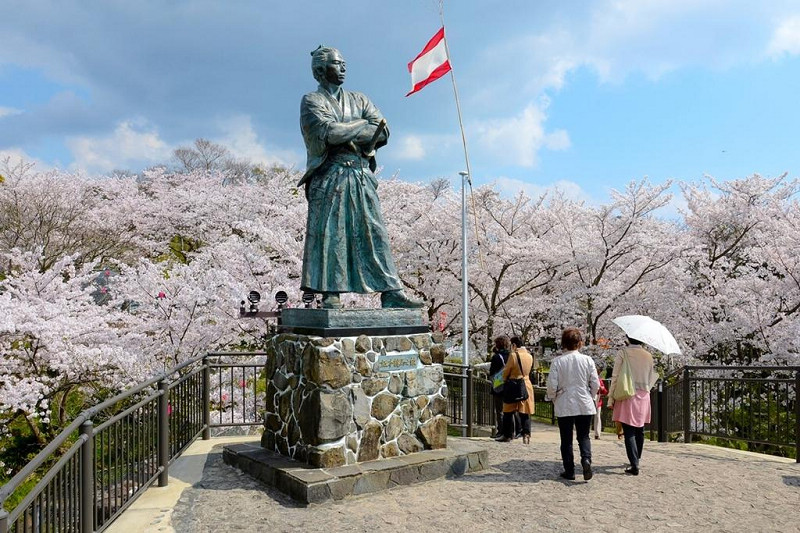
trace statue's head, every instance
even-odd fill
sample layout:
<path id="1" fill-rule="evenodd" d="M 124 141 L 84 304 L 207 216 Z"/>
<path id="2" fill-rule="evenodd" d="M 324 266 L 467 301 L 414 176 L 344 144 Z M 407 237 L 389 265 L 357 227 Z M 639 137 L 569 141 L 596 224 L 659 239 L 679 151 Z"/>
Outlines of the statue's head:
<path id="1" fill-rule="evenodd" d="M 346 69 L 345 62 L 338 49 L 321 45 L 311 53 L 312 59 L 312 73 L 315 79 L 320 83 L 324 81 L 336 85 L 340 85 L 344 82 Z"/>

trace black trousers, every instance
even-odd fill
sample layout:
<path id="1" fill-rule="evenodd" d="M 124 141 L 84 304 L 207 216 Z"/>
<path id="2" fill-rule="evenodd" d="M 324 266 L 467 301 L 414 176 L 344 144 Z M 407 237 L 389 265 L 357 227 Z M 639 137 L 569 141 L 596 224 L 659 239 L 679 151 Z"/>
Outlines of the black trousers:
<path id="1" fill-rule="evenodd" d="M 515 434 L 526 435 L 531 435 L 531 430 L 530 415 L 526 413 L 522 413 L 518 412 L 509 412 L 503 413 L 503 436 L 507 438 L 513 438 Z"/>
<path id="2" fill-rule="evenodd" d="M 578 443 L 581 461 L 585 461 L 591 463 L 591 440 L 589 434 L 593 417 L 593 415 L 577 415 L 579 416 L 558 417 L 558 423 L 560 434 L 561 446 L 560 448 L 564 470 L 567 474 L 574 474 L 573 431 L 574 427 Z"/>
<path id="3" fill-rule="evenodd" d="M 492 396 L 496 422 L 495 427 L 495 436 L 500 436 L 503 432 L 503 404 L 502 395 L 498 394 L 495 394 Z"/>
<path id="4" fill-rule="evenodd" d="M 495 422 L 496 420 L 495 433 L 496 437 L 504 434 L 504 419 L 502 394 L 493 394 L 493 405 L 495 413 Z M 521 430 L 521 423 L 518 413 L 514 413 L 515 428 L 515 433 L 519 434 Z M 514 436 L 513 431 L 511 436 Z"/>
<path id="5" fill-rule="evenodd" d="M 622 423 L 626 453 L 632 468 L 637 469 L 639 468 L 639 461 L 641 457 L 644 441 L 644 427 L 635 427 Z"/>

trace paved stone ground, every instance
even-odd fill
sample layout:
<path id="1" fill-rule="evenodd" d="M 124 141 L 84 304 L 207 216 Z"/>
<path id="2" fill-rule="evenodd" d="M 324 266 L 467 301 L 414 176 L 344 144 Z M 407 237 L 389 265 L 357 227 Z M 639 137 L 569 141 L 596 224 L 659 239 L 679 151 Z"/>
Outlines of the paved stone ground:
<path id="1" fill-rule="evenodd" d="M 756 531 L 800 531 L 800 465 L 788 460 L 696 444 L 690 445 L 646 442 L 639 477 L 625 476 L 626 459 L 623 444 L 612 433 L 592 441 L 595 476 L 591 481 L 564 481 L 557 477 L 561 469 L 557 431 L 554 427 L 535 424 L 532 443 L 526 447 L 520 440 L 501 444 L 487 438 L 472 439 L 486 444 L 490 457 L 490 469 L 461 477 L 396 488 L 380 493 L 304 507 L 274 489 L 268 488 L 222 462 L 219 445 L 209 456 L 201 481 L 183 492 L 171 518 L 176 532 L 283 531 L 463 531 L 609 531 L 728 531 L 738 533 Z"/>

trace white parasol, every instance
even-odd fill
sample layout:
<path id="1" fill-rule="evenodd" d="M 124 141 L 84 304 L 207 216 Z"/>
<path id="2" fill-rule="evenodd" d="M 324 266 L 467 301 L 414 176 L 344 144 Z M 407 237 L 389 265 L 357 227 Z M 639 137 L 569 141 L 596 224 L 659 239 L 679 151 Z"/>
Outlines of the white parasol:
<path id="1" fill-rule="evenodd" d="M 682 353 L 676 340 L 666 327 L 659 322 L 647 316 L 641 315 L 628 315 L 615 318 L 611 321 L 618 326 L 625 332 L 628 337 L 642 342 L 654 348 L 667 355 L 672 354 L 680 354 Z"/>

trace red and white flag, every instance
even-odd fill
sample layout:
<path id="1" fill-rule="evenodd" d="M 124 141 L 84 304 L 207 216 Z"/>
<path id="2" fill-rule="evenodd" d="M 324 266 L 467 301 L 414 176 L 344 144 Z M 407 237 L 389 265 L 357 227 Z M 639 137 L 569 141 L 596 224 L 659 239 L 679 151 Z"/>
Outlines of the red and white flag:
<path id="1" fill-rule="evenodd" d="M 451 70 L 446 48 L 445 43 L 444 27 L 442 27 L 426 45 L 417 57 L 408 64 L 408 69 L 411 75 L 412 89 L 406 96 L 408 96 L 420 90 L 427 85 L 443 76 Z"/>

